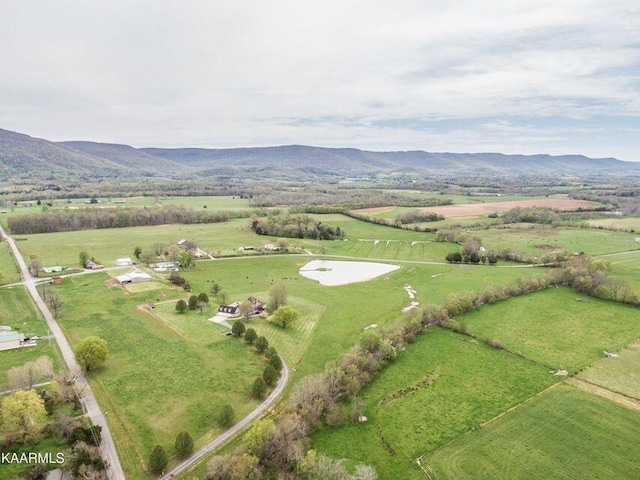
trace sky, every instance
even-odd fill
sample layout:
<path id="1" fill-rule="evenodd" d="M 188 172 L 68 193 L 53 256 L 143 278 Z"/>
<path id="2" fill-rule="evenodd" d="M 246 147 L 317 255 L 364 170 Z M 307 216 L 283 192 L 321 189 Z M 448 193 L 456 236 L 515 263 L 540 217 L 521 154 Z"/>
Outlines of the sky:
<path id="1" fill-rule="evenodd" d="M 520 0 L 516 1 L 472 0 L 245 0 L 173 1 L 157 0 L 0 0 L 0 127 L 53 141 L 82 140 L 160 147 L 236 147 L 298 144 L 388 151 L 479 152 L 574 154 L 640 161 L 640 3 L 636 0 Z"/>

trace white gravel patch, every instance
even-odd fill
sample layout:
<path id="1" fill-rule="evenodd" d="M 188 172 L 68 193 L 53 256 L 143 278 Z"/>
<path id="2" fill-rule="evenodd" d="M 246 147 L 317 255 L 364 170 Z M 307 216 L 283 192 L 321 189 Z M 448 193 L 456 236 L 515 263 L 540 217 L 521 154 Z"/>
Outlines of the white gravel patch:
<path id="1" fill-rule="evenodd" d="M 370 262 L 339 261 L 319 260 L 314 260 L 309 262 L 299 269 L 299 273 L 303 276 L 310 279 L 318 281 L 321 285 L 330 286 L 337 286 L 366 281 L 370 280 L 379 276 L 396 270 L 401 267 L 394 265 Z"/>

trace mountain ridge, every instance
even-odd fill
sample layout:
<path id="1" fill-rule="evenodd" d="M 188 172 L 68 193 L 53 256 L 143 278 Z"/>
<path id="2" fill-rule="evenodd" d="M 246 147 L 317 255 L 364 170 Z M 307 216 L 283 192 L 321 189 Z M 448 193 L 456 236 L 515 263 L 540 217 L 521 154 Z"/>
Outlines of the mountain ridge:
<path id="1" fill-rule="evenodd" d="M 348 147 L 338 148 L 297 145 L 227 148 L 220 149 L 189 147 L 182 148 L 134 147 L 122 144 L 81 141 L 52 142 L 12 131 L 0 129 L 0 174 L 6 178 L 61 179 L 73 178 L 150 177 L 173 179 L 187 179 L 192 177 L 247 178 L 258 174 L 265 178 L 306 180 L 339 177 L 363 177 L 379 175 L 449 176 L 462 174 L 487 176 L 544 175 L 640 174 L 640 162 L 627 162 L 613 158 L 591 158 L 583 155 L 509 154 L 487 152 L 473 153 L 430 152 L 422 150 L 402 151 L 374 151 Z"/>

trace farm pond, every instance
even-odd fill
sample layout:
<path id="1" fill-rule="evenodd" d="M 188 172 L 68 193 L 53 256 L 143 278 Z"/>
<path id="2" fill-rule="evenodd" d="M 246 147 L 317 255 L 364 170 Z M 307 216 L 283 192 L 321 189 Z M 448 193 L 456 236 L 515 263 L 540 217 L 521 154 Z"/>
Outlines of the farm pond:
<path id="1" fill-rule="evenodd" d="M 309 262 L 299 269 L 299 273 L 303 276 L 310 279 L 318 281 L 321 285 L 328 286 L 337 286 L 366 281 L 387 273 L 391 272 L 400 268 L 399 266 L 389 264 L 369 262 L 343 261 L 314 260 Z"/>

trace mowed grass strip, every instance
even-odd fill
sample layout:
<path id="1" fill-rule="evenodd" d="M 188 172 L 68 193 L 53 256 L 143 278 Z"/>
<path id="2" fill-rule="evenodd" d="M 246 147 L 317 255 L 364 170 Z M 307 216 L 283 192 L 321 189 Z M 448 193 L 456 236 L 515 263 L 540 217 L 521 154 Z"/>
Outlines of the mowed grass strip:
<path id="1" fill-rule="evenodd" d="M 547 289 L 507 300 L 458 317 L 458 321 L 466 325 L 470 334 L 478 338 L 499 340 L 506 348 L 514 352 L 520 352 L 525 357 L 555 369 L 563 369 L 573 373 L 601 358 L 604 351 L 616 351 L 640 338 L 640 325 L 637 308 L 584 296 L 567 288 L 552 287 Z"/>
<path id="2" fill-rule="evenodd" d="M 443 448 L 423 457 L 422 461 L 433 473 L 432 477 L 440 480 L 525 479 L 629 479 L 640 477 L 640 457 L 637 450 L 640 439 L 640 412 L 631 410 L 610 401 L 567 385 L 559 385 L 486 426 L 460 438 Z"/>
<path id="3" fill-rule="evenodd" d="M 0 285 L 15 283 L 19 282 L 21 279 L 20 274 L 14 259 L 10 251 L 10 248 L 7 242 L 0 241 Z"/>
<path id="4" fill-rule="evenodd" d="M 87 335 L 97 335 L 108 341 L 109 357 L 103 368 L 88 376 L 100 404 L 108 412 L 107 419 L 114 432 L 116 444 L 122 456 L 123 466 L 128 478 L 147 478 L 144 468 L 154 444 L 161 444 L 171 454 L 177 433 L 187 430 L 200 446 L 223 431 L 217 425 L 217 419 L 223 403 L 233 404 L 237 418 L 241 418 L 255 407 L 256 402 L 250 398 L 250 386 L 254 379 L 262 374 L 265 362 L 252 349 L 230 338 L 225 341 L 195 344 L 186 340 L 182 334 L 137 307 L 155 301 L 162 295 L 158 290 L 141 292 L 133 295 L 118 287 L 109 289 L 104 282 L 109 278 L 106 273 L 72 277 L 54 289 L 65 300 L 60 323 L 72 346 Z M 167 289 L 166 295 L 175 295 L 172 290 Z M 214 329 L 216 325 L 205 325 Z"/>
<path id="5" fill-rule="evenodd" d="M 443 329 L 434 328 L 408 346 L 362 393 L 362 399 L 367 406 L 364 414 L 369 418 L 366 423 L 355 425 L 350 423 L 338 429 L 323 428 L 312 436 L 312 448 L 338 458 L 346 458 L 376 466 L 380 478 L 420 479 L 425 477 L 414 460 L 426 451 L 434 450 L 479 424 L 487 421 L 545 389 L 557 381 L 546 369 L 483 344 L 470 342 L 468 338 Z"/>
<path id="6" fill-rule="evenodd" d="M 582 379 L 618 393 L 631 397 L 640 401 L 640 343 L 635 343 L 618 352 L 618 357 L 610 358 L 605 358 L 595 363 L 580 373 L 577 378 Z"/>

